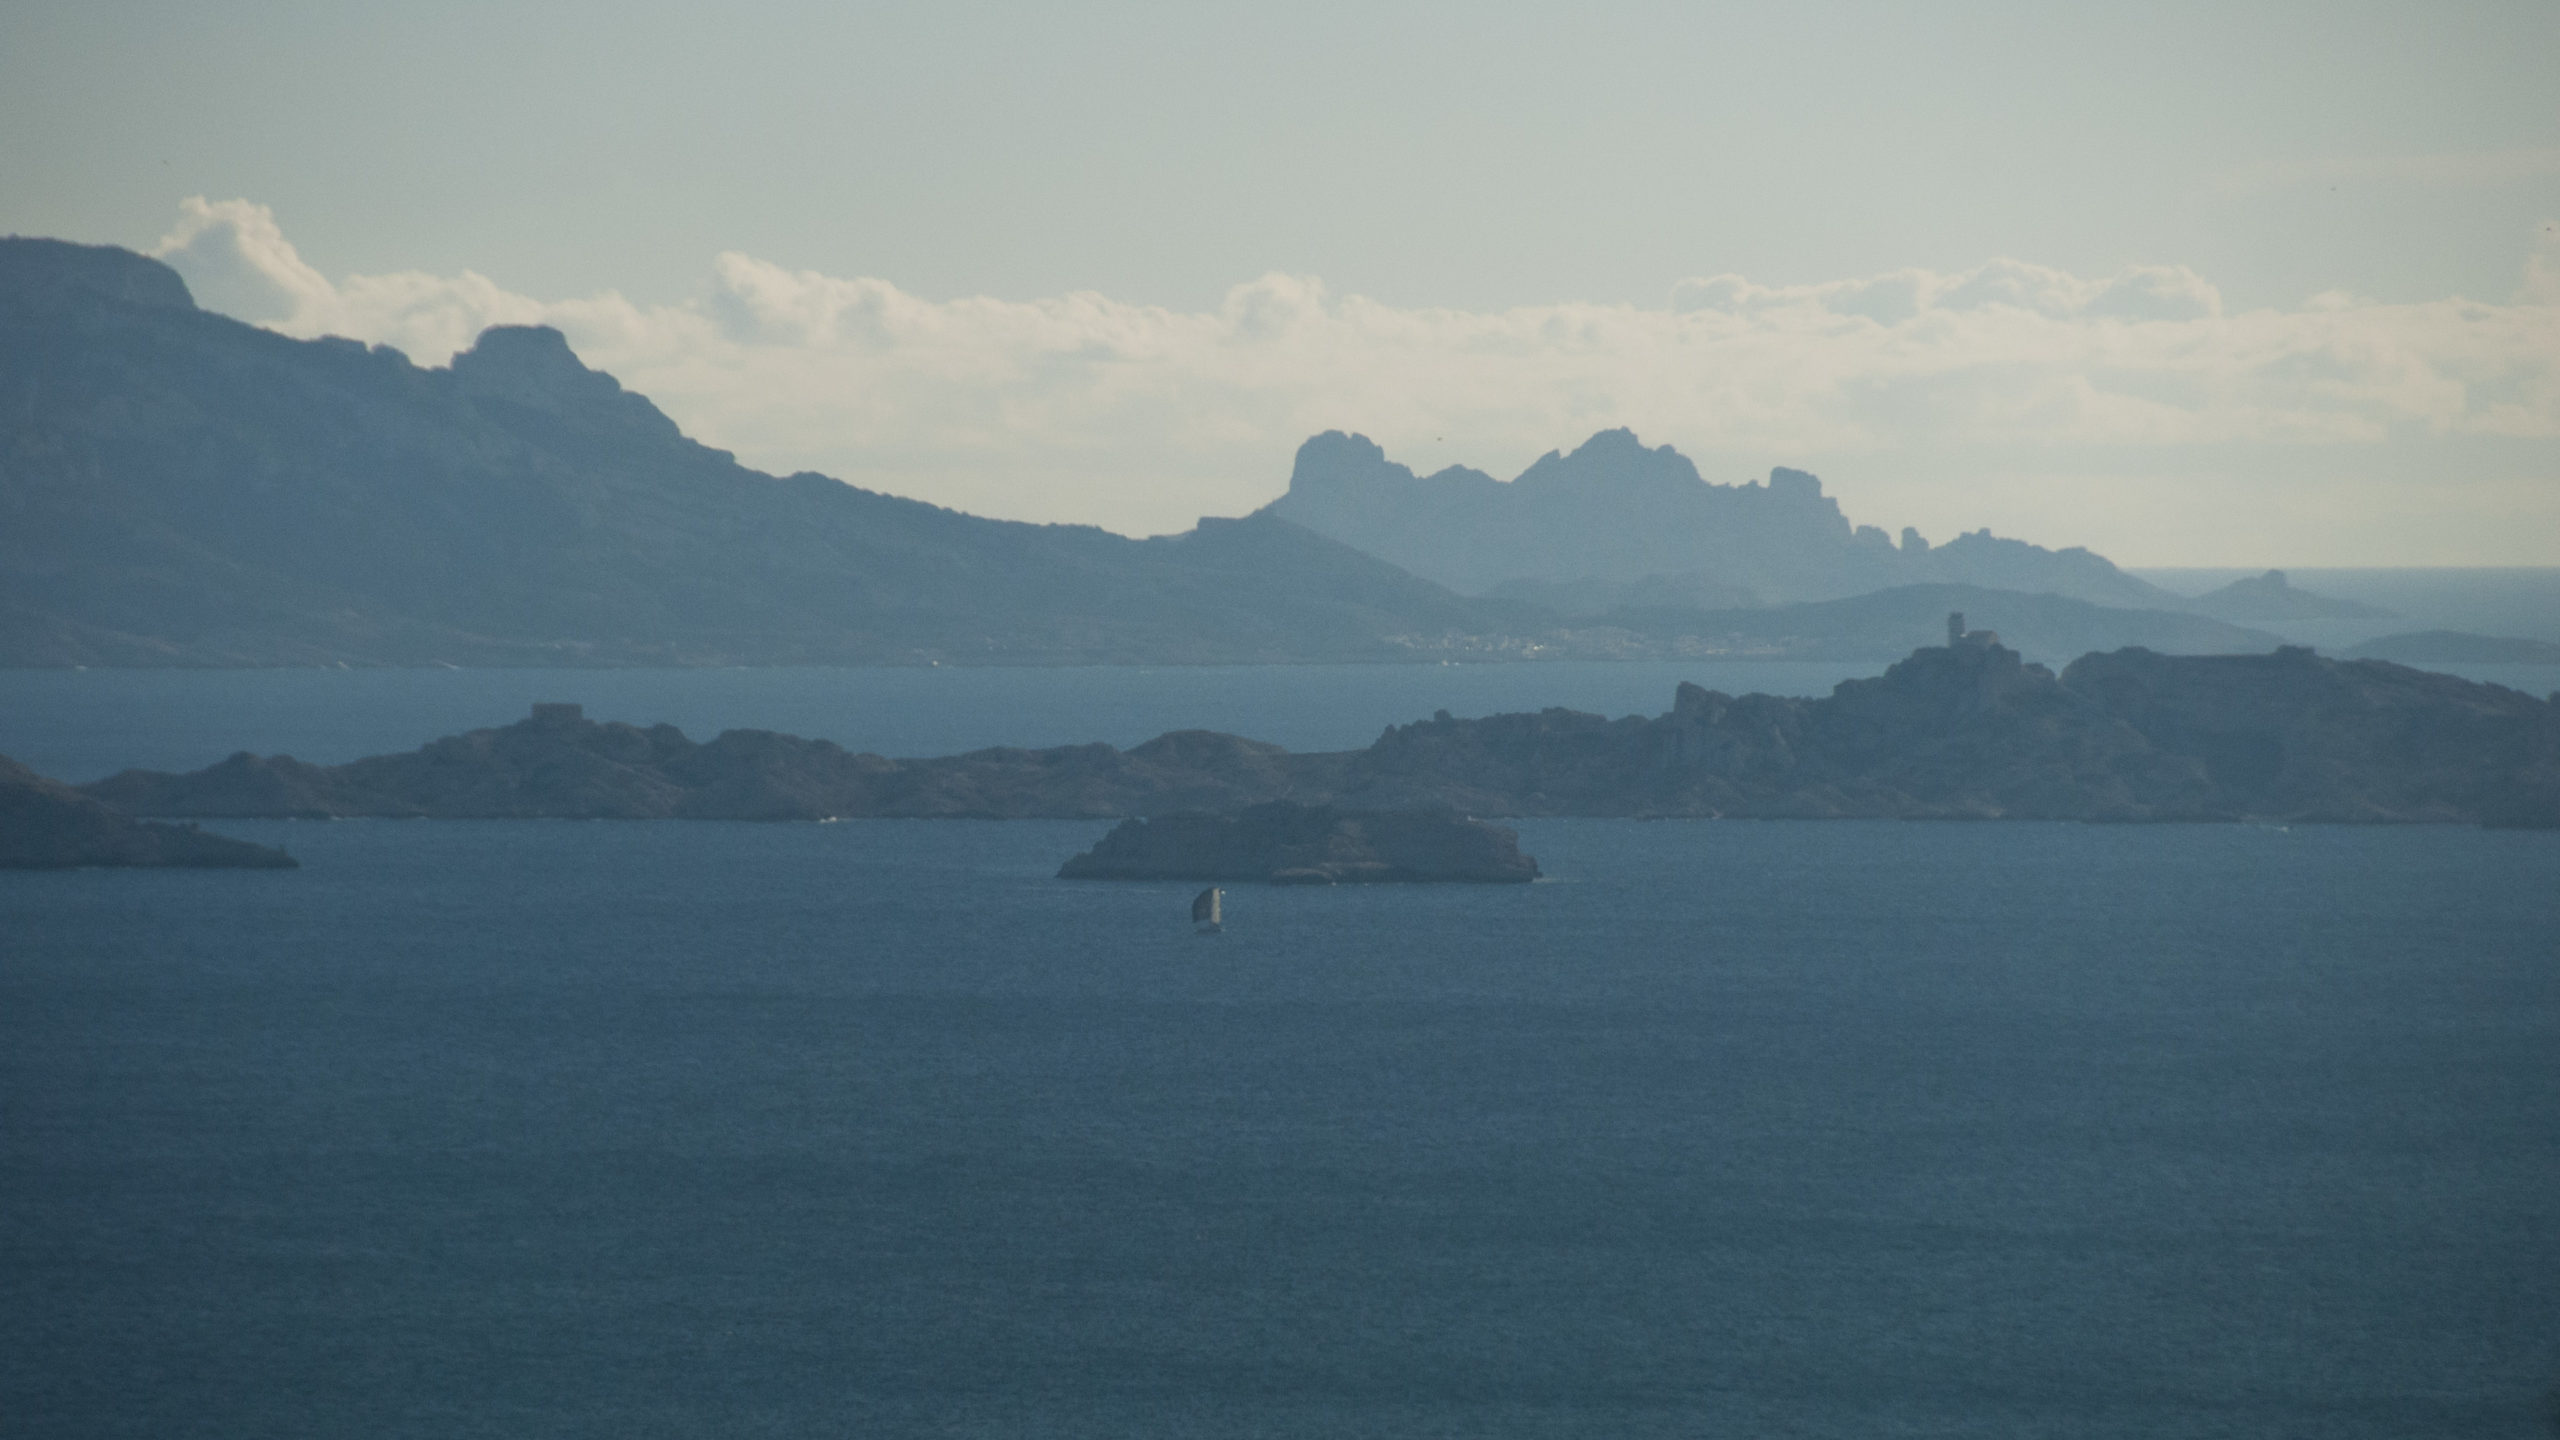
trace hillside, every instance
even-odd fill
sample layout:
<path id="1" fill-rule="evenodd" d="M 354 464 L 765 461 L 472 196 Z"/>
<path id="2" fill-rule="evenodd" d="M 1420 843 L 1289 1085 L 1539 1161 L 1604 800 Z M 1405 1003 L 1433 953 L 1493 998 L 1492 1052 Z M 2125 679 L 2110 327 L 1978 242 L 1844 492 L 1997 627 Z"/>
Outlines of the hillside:
<path id="1" fill-rule="evenodd" d="M 648 401 L 581 363 L 556 330 L 495 327 L 445 369 L 420 368 L 396 351 L 338 340 L 297 341 L 198 309 L 167 266 L 116 248 L 0 239 L 0 664 L 558 664 L 1234 662 L 1410 658 L 1448 636 L 1523 624 L 1524 607 L 1472 600 L 1274 517 L 1204 522 L 1191 533 L 1140 541 L 1088 527 L 1003 523 L 862 490 L 811 473 L 773 478 L 688 439 Z"/>
<path id="2" fill-rule="evenodd" d="M 2292 587 L 2282 570 L 2269 570 L 2258 576 L 2239 579 L 2187 602 L 2196 612 L 2241 624 L 2313 620 L 2362 620 L 2391 618 L 2390 612 L 2372 606 L 2325 596 Z"/>

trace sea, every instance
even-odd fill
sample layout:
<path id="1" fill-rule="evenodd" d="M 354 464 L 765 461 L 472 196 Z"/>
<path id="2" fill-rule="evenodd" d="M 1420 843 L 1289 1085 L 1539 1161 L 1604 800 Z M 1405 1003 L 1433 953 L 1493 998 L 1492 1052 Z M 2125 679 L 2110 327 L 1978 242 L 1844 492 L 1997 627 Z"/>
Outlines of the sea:
<path id="1" fill-rule="evenodd" d="M 1532 886 L 1230 887 L 1222 934 L 1194 934 L 1187 885 L 1060 882 L 1055 868 L 1108 828 L 1090 822 L 224 822 L 211 828 L 291 849 L 293 872 L 0 872 L 0 1433 L 13 1437 L 2070 1437 L 2534 1437 L 2560 1432 L 2560 834 L 2434 827 L 1541 820 L 1516 827 L 1548 877 Z M 1520 665 L 1132 671 L 0 672 L 0 751 L 75 781 L 135 764 L 187 768 L 239 749 L 346 760 L 570 699 L 602 718 L 780 729 L 898 755 L 1219 728 L 1327 749 L 1438 709 L 1660 712 L 1675 682 L 1810 694 L 1872 667 Z"/>

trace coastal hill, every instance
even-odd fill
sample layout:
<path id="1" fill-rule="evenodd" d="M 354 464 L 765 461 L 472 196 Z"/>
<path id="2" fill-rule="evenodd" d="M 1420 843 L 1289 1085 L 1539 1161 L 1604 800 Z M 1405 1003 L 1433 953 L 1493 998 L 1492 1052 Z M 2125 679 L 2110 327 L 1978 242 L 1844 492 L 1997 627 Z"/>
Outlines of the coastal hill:
<path id="1" fill-rule="evenodd" d="M 2391 612 L 2356 602 L 2319 595 L 2293 587 L 2282 570 L 2269 570 L 2260 575 L 2237 580 L 2186 602 L 2199 613 L 2238 623 L 2349 619 L 2390 619 Z"/>
<path id="2" fill-rule="evenodd" d="M 2560 825 L 2560 705 L 2517 692 L 2379 661 L 2334 661 L 2294 647 L 2252 656 L 2174 657 L 2137 649 L 2083 657 L 2057 676 L 1978 630 L 1951 644 L 1920 648 L 1876 679 L 1846 681 L 1822 699 L 1727 695 L 1682 684 L 1668 714 L 1614 719 L 1560 709 L 1394 726 L 1365 750 L 1301 755 L 1233 735 L 1177 731 L 1125 751 L 1100 744 L 898 761 L 768 732 L 740 730 L 697 744 L 672 728 L 590 722 L 571 705 L 544 706 L 527 720 L 337 767 L 242 754 L 189 776 L 130 771 L 83 788 L 131 815 L 549 817 L 812 819 L 833 816 L 1107 817 L 1229 811 L 1276 799 L 1370 811 L 1427 809 L 1482 815 L 2430 821 Z"/>
<path id="3" fill-rule="evenodd" d="M 687 438 L 648 401 L 581 363 L 556 330 L 498 326 L 441 370 L 344 339 L 298 341 L 196 308 L 174 270 L 126 250 L 23 238 L 0 240 L 0 515 L 0 665 L 542 664 L 1244 662 L 1416 658 L 1450 635 L 1487 636 L 1523 629 L 1523 607 L 1469 599 L 1277 518 L 1207 521 L 1186 534 L 1136 541 L 1093 528 L 1000 522 L 862 490 L 813 473 L 774 478 Z"/>
<path id="4" fill-rule="evenodd" d="M 1853 525 L 1810 473 L 1772 469 L 1766 484 L 1712 485 L 1674 448 L 1645 446 L 1628 430 L 1601 431 L 1570 453 L 1550 452 L 1508 483 L 1466 466 L 1419 477 L 1365 437 L 1333 430 L 1300 446 L 1287 492 L 1257 514 L 1284 518 L 1467 594 L 1500 593 L 1571 605 L 1559 588 L 1600 592 L 1602 609 L 1646 599 L 1610 588 L 1648 586 L 1698 608 L 1835 599 L 1896 586 L 1950 584 L 2059 595 L 2108 606 L 2177 611 L 2187 603 L 2084 549 L 2050 550 L 1977 530 L 1935 547 L 1907 528 L 1898 543 L 1878 527 Z"/>
<path id="5" fill-rule="evenodd" d="M 174 825 L 135 820 L 86 795 L 0 755 L 0 868 L 51 869 L 99 866 L 128 867 L 293 868 L 299 863 L 280 849 L 203 832 L 192 825 Z"/>

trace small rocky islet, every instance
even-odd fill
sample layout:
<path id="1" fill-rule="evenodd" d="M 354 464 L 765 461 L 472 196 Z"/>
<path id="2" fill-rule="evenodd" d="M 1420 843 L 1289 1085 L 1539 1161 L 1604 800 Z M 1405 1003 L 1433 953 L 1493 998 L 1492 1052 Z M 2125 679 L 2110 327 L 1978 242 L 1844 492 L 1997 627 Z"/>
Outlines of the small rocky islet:
<path id="1" fill-rule="evenodd" d="M 1415 811 L 1365 813 L 1276 800 L 1247 807 L 1231 814 L 1183 814 L 1125 819 L 1091 849 L 1068 860 L 1057 873 L 1062 879 L 1254 881 L 1283 885 L 1394 882 L 1524 883 L 1540 878 L 1535 858 L 1520 852 L 1516 831 L 1461 815 Z"/>

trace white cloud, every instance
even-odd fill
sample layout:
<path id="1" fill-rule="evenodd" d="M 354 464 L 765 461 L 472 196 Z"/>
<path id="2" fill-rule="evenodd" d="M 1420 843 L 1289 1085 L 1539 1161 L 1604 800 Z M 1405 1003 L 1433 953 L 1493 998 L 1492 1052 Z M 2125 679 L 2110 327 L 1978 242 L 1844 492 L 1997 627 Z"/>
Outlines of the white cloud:
<path id="1" fill-rule="evenodd" d="M 335 301 L 335 286 L 304 261 L 284 237 L 269 207 L 242 200 L 212 202 L 193 196 L 181 203 L 179 221 L 151 252 L 182 272 L 200 305 L 253 322 L 290 321 L 312 309 Z"/>
<path id="2" fill-rule="evenodd" d="M 2110 317 L 2132 320 L 2188 320 L 2221 314 L 2221 298 L 2215 287 L 2186 267 L 2137 266 L 2104 280 L 2090 281 L 2059 270 L 2001 258 L 1967 272 L 1949 275 L 1908 269 L 1877 276 L 1792 287 L 1762 287 L 1734 274 L 1682 281 L 1673 288 L 1673 310 L 1685 313 L 1716 311 L 1732 314 L 1762 314 L 1794 308 L 1865 318 L 1887 326 L 1901 324 L 1925 310 L 1971 311 L 2005 307 L 2056 319 Z"/>
<path id="3" fill-rule="evenodd" d="M 150 253 L 179 269 L 200 305 L 295 335 L 335 334 L 399 347 L 436 364 L 470 344 L 479 331 L 493 324 L 540 322 L 554 307 L 506 292 L 476 271 L 445 278 L 415 271 L 351 279 L 336 285 L 300 257 L 266 206 L 243 200 L 212 202 L 194 196 L 182 203 L 179 222 Z"/>
<path id="4" fill-rule="evenodd" d="M 190 200 L 160 250 L 209 304 L 294 335 L 345 334 L 439 365 L 490 323 L 557 324 L 585 359 L 656 401 L 691 433 L 769 471 L 808 469 L 985 513 L 1160 531 L 1260 504 L 1280 489 L 1294 445 L 1324 427 L 1364 430 L 1400 457 L 1511 473 L 1545 450 L 1619 424 L 1697 454 L 1760 456 L 1759 464 L 1999 450 L 2364 444 L 2414 435 L 2560 439 L 2560 264 L 2547 244 L 2513 303 L 2384 304 L 2331 292 L 2293 309 L 2226 313 L 2213 285 L 2184 267 L 2139 267 L 2096 279 L 2007 259 L 1955 274 L 1913 270 L 1815 285 L 1766 287 L 1732 274 L 1681 282 L 1664 308 L 1560 303 L 1487 312 L 1398 308 L 1276 273 L 1237 287 L 1214 312 L 1184 312 L 1081 293 L 1027 301 L 919 298 L 884 280 L 795 272 L 734 252 L 715 258 L 705 292 L 679 305 L 637 306 L 612 293 L 550 302 L 512 293 L 476 273 L 325 278 L 299 257 L 264 206 Z"/>

